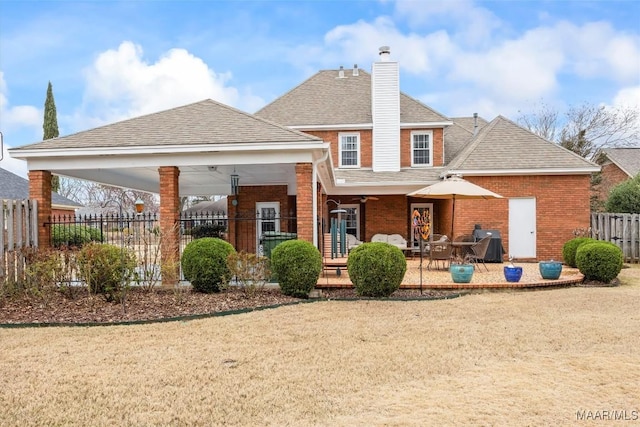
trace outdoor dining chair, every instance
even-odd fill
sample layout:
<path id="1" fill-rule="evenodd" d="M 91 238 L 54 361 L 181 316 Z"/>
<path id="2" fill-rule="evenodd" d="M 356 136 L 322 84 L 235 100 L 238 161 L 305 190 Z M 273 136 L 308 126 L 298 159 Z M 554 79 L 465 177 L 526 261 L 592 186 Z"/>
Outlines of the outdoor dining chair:
<path id="1" fill-rule="evenodd" d="M 474 269 L 478 263 L 482 263 L 486 271 L 489 271 L 484 261 L 491 239 L 491 235 L 487 235 L 475 244 L 471 246 L 471 253 L 466 256 L 474 265 Z"/>
<path id="2" fill-rule="evenodd" d="M 432 264 L 435 264 L 435 268 L 437 269 L 440 262 L 442 262 L 446 269 L 449 267 L 452 255 L 453 246 L 446 240 L 439 240 L 430 242 L 428 251 L 429 257 L 429 263 L 427 266 L 428 269 L 431 269 Z"/>

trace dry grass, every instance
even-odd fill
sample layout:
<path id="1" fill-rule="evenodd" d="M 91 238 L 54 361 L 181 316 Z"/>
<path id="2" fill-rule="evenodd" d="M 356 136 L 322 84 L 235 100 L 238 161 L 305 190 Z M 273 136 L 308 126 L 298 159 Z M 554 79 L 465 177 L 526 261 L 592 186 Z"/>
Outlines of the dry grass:
<path id="1" fill-rule="evenodd" d="M 640 268 L 622 271 L 622 287 L 578 287 L 538 291 L 481 293 L 450 300 L 426 301 L 326 301 L 203 320 L 147 325 L 82 328 L 0 329 L 0 426 L 86 425 L 322 425 L 326 426 L 483 425 L 591 425 L 576 419 L 576 411 L 626 411 L 626 417 L 640 416 L 640 356 L 636 342 L 640 332 Z"/>

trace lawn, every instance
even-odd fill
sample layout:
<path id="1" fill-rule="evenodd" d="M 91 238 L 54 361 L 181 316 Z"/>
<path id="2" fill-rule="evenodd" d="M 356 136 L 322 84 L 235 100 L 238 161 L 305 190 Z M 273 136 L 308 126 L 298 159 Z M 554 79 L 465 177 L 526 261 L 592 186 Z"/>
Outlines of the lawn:
<path id="1" fill-rule="evenodd" d="M 636 343 L 640 332 L 640 268 L 623 269 L 618 287 L 577 287 L 532 291 L 509 291 L 477 293 L 453 299 L 429 301 L 322 301 L 228 316 L 181 322 L 125 326 L 0 329 L 0 426 L 99 425 L 247 425 L 396 426 L 415 425 L 596 425 L 614 415 L 635 423 L 640 422 L 640 352 Z"/>

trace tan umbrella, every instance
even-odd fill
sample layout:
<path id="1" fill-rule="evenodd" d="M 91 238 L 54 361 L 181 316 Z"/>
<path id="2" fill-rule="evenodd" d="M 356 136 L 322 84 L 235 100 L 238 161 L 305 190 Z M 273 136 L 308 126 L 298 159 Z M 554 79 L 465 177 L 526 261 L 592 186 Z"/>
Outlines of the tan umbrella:
<path id="1" fill-rule="evenodd" d="M 453 199 L 452 220 L 451 239 L 453 239 L 453 227 L 455 211 L 455 201 L 458 199 L 482 199 L 503 198 L 502 196 L 489 190 L 458 177 L 455 176 L 407 194 L 407 196 L 416 197 L 438 199 Z"/>

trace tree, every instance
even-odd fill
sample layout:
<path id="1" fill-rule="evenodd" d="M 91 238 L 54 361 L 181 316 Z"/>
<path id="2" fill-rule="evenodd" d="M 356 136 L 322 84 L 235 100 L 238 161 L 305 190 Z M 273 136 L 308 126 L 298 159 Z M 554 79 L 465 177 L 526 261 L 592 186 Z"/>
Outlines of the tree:
<path id="1" fill-rule="evenodd" d="M 640 173 L 633 178 L 621 183 L 612 189 L 606 203 L 606 211 L 608 212 L 640 214 Z"/>
<path id="2" fill-rule="evenodd" d="M 53 95 L 52 86 L 51 82 L 49 80 L 44 108 L 43 136 L 43 140 L 55 138 L 59 136 L 56 107 Z M 51 182 L 52 190 L 56 192 L 60 189 L 59 177 L 54 175 Z"/>
<path id="3" fill-rule="evenodd" d="M 609 147 L 620 147 L 637 146 L 640 141 L 640 109 L 628 107 L 615 107 L 597 106 L 586 103 L 577 106 L 572 106 L 561 116 L 557 110 L 543 103 L 537 112 L 520 115 L 517 120 L 525 128 L 550 141 L 555 142 L 589 160 L 594 160 L 602 148 Z"/>

